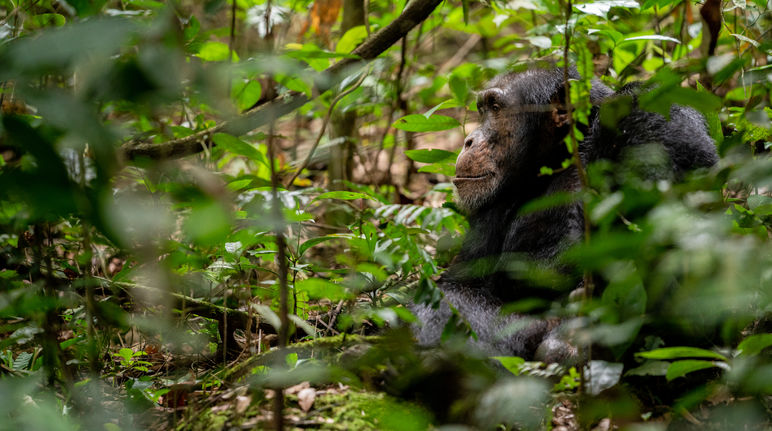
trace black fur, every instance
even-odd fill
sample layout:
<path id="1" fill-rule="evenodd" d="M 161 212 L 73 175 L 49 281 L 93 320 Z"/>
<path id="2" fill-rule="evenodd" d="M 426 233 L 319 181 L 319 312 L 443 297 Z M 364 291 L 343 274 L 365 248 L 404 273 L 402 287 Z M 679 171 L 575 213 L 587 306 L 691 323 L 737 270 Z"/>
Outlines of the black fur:
<path id="1" fill-rule="evenodd" d="M 549 361 L 565 361 L 575 357 L 575 350 L 558 338 L 554 322 L 525 318 L 520 315 L 502 315 L 501 306 L 508 302 L 535 294 L 544 296 L 544 289 L 535 290 L 530 283 L 508 278 L 505 266 L 511 264 L 511 256 L 524 256 L 538 266 L 566 271 L 557 264 L 559 255 L 583 236 L 583 216 L 580 202 L 521 215 L 520 208 L 533 199 L 565 191 L 577 191 L 580 187 L 577 171 L 572 167 L 550 176 L 537 175 L 541 166 L 556 167 L 569 156 L 562 141 L 568 128 L 552 121 L 551 111 L 564 100 L 564 72 L 556 67 L 497 76 L 486 87 L 505 97 L 503 102 L 524 108 L 506 118 L 484 116 L 480 127 L 467 137 L 465 149 L 474 145 L 509 146 L 496 165 L 503 170 L 503 179 L 490 195 L 472 203 L 469 216 L 470 228 L 460 252 L 438 284 L 445 297 L 438 309 L 416 304 L 413 308 L 422 324 L 414 330 L 419 344 L 429 346 L 439 343 L 443 330 L 452 314 L 451 304 L 479 338 L 471 343 L 487 354 L 512 355 Z M 579 149 L 582 161 L 586 165 L 600 159 L 620 160 L 624 155 L 650 144 L 663 149 L 669 160 L 664 172 L 644 174 L 649 176 L 678 178 L 686 171 L 715 164 L 718 160 L 714 144 L 707 131 L 704 119 L 693 109 L 677 106 L 671 108 L 669 121 L 660 115 L 639 109 L 635 103 L 636 95 L 642 90 L 637 86 L 628 86 L 616 93 L 596 79 L 592 84 L 591 100 L 594 106 Z M 600 120 L 600 106 L 616 97 L 627 97 L 633 101 L 631 112 L 612 128 L 602 127 Z M 576 278 L 569 290 L 581 285 L 581 281 Z M 578 78 L 577 72 L 571 71 L 571 78 Z"/>

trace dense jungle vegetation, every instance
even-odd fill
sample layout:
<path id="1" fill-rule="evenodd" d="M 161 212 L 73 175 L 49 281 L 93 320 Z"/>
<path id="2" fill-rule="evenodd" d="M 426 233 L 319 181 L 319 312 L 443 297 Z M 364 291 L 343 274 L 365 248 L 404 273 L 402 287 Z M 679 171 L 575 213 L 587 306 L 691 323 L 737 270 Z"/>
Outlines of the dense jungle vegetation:
<path id="1" fill-rule="evenodd" d="M 389 2 L 378 0 L 0 0 L 0 430 L 268 429 L 417 430 L 452 429 L 759 430 L 772 428 L 772 131 L 772 16 L 770 0 L 522 0 L 485 2 L 422 0 Z M 579 192 L 533 202 L 530 211 L 581 199 L 591 231 L 563 257 L 597 285 L 595 293 L 572 301 L 562 275 L 513 259 L 512 274 L 566 293 L 557 302 L 535 297 L 507 305 L 507 311 L 566 322 L 587 360 L 580 365 L 545 364 L 514 357 L 483 358 L 464 342 L 470 331 L 460 318 L 446 328 L 442 348 L 417 349 L 409 329 L 415 320 L 406 304 L 442 301 L 436 281 L 458 250 L 469 223 L 454 203 L 452 179 L 462 138 L 477 125 L 476 94 L 491 77 L 539 58 L 577 68 L 583 78 L 569 82 L 574 130 L 565 144 L 574 153 L 590 111 L 589 90 L 594 75 L 615 90 L 630 82 L 647 82 L 638 100 L 641 108 L 666 115 L 673 103 L 701 111 L 722 160 L 680 182 L 626 181 L 622 187 L 608 185 L 620 168 L 607 162 L 586 166 L 587 180 Z M 612 122 L 630 108 L 622 103 L 604 111 Z M 542 175 L 552 175 L 575 162 L 569 157 L 561 166 L 541 166 Z"/>

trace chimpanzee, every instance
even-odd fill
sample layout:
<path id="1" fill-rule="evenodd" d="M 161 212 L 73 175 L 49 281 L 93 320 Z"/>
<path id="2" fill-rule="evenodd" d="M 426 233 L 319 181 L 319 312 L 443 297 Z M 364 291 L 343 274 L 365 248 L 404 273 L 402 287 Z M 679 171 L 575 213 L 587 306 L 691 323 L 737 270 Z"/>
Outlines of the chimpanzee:
<path id="1" fill-rule="evenodd" d="M 537 198 L 579 190 L 580 183 L 576 168 L 570 167 L 549 175 L 540 175 L 541 166 L 556 167 L 569 157 L 564 141 L 570 126 L 564 104 L 565 87 L 564 70 L 551 66 L 496 76 L 478 95 L 479 127 L 467 136 L 457 160 L 455 184 L 459 206 L 468 213 L 470 228 L 459 253 L 437 284 L 445 296 L 438 309 L 420 305 L 413 308 L 422 324 L 414 331 L 420 345 L 437 345 L 454 308 L 476 334 L 478 341 L 470 341 L 487 354 L 512 355 L 552 362 L 571 361 L 576 358 L 576 350 L 557 335 L 556 322 L 528 318 L 517 314 L 502 315 L 502 304 L 533 294 L 531 283 L 508 278 L 507 272 L 512 256 L 524 256 L 537 266 L 560 270 L 557 260 L 562 252 L 582 238 L 584 227 L 581 203 L 577 202 L 526 213 L 520 211 L 524 204 Z M 623 154 L 650 144 L 668 156 L 665 174 L 675 180 L 686 171 L 714 165 L 718 159 L 714 144 L 708 133 L 704 119 L 693 109 L 673 105 L 667 121 L 662 115 L 641 110 L 634 101 L 641 89 L 633 84 L 616 93 L 598 80 L 593 78 L 590 96 L 593 107 L 579 147 L 580 158 L 585 165 L 600 159 L 619 160 Z M 632 101 L 628 115 L 622 117 L 612 129 L 600 123 L 600 106 L 618 97 L 626 97 Z M 578 72 L 571 67 L 568 78 L 579 79 Z M 570 288 L 582 287 L 578 276 Z"/>

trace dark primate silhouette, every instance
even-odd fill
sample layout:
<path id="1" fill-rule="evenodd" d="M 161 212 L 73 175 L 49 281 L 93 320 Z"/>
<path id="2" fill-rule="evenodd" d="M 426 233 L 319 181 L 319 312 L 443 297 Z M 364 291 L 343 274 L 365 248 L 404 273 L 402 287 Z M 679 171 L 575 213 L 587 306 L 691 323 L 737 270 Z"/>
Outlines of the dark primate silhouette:
<path id="1" fill-rule="evenodd" d="M 580 189 L 579 176 L 573 166 L 551 175 L 539 175 L 541 166 L 558 167 L 569 155 L 564 142 L 570 126 L 565 108 L 565 85 L 563 69 L 551 66 L 496 76 L 478 96 L 479 127 L 467 136 L 457 162 L 455 184 L 460 207 L 468 213 L 470 228 L 460 252 L 438 283 L 445 297 L 437 309 L 422 305 L 412 307 L 421 322 L 414 332 L 420 345 L 437 345 L 452 313 L 451 304 L 477 335 L 477 340 L 471 342 L 485 353 L 511 355 L 551 362 L 575 360 L 576 350 L 558 337 L 557 322 L 528 318 L 518 314 L 502 315 L 501 306 L 508 302 L 534 295 L 544 295 L 545 289 L 537 289 L 528 282 L 507 277 L 507 267 L 515 256 L 525 257 L 538 266 L 569 272 L 558 263 L 559 254 L 582 238 L 584 226 L 581 201 L 523 214 L 521 207 L 533 199 Z M 649 180 L 665 179 L 678 180 L 686 171 L 714 165 L 718 160 L 715 147 L 701 115 L 691 108 L 671 106 L 669 120 L 658 114 L 641 110 L 636 101 L 640 86 L 630 84 L 616 93 L 594 78 L 590 96 L 593 107 L 579 147 L 580 158 L 585 165 L 600 159 L 615 161 L 657 153 L 662 161 L 656 167 L 646 166 L 638 174 Z M 622 96 L 629 101 L 629 112 L 612 127 L 605 127 L 599 119 L 602 105 Z M 568 77 L 578 79 L 578 72 L 571 70 Z M 578 278 L 571 288 L 582 287 Z"/>

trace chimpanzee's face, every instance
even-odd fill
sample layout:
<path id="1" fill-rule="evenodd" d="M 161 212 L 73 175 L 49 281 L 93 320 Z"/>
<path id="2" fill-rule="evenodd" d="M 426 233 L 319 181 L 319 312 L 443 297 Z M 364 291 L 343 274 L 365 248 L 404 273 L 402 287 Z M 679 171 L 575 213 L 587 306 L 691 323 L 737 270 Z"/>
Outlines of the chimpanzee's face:
<path id="1" fill-rule="evenodd" d="M 547 143 L 539 142 L 552 137 L 547 113 L 551 108 L 549 102 L 553 91 L 548 91 L 544 83 L 539 82 L 541 71 L 537 70 L 516 74 L 500 75 L 490 82 L 487 88 L 478 93 L 477 106 L 480 117 L 480 126 L 466 137 L 456 165 L 456 177 L 452 180 L 456 187 L 459 204 L 465 211 L 473 212 L 493 200 L 507 181 L 521 174 L 526 165 L 532 162 L 532 156 L 542 151 L 539 147 L 546 147 Z"/>

